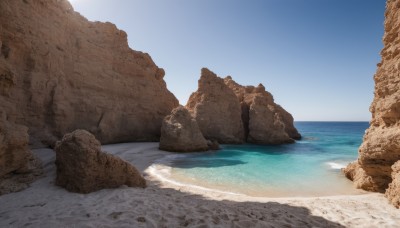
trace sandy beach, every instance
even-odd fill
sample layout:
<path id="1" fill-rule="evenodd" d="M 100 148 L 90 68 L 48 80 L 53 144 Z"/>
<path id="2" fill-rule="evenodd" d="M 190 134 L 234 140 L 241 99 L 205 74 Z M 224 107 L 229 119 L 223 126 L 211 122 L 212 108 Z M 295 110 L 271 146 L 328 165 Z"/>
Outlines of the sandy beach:
<path id="1" fill-rule="evenodd" d="M 122 187 L 115 189 L 107 189 L 85 195 L 68 192 L 62 188 L 54 185 L 55 173 L 55 153 L 49 149 L 33 150 L 43 160 L 45 176 L 33 183 L 31 187 L 21 192 L 0 196 L 0 227 L 399 227 L 400 221 L 400 212 L 388 203 L 382 194 L 366 194 L 350 196 L 317 197 L 307 198 L 257 198 L 212 192 L 198 188 L 185 187 L 169 181 L 161 180 L 152 174 L 150 167 L 154 161 L 170 154 L 157 149 L 159 143 L 130 143 L 103 146 L 103 150 L 117 155 L 135 165 L 145 176 L 149 186 L 145 189 Z"/>

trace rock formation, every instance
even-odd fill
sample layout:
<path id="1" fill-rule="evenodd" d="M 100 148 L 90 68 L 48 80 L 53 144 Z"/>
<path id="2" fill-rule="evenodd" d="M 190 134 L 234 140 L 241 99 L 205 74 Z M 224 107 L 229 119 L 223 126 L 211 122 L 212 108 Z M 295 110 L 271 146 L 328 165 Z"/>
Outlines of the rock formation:
<path id="1" fill-rule="evenodd" d="M 229 76 L 224 79 L 226 85 L 234 91 L 241 104 L 242 110 L 242 118 L 245 128 L 246 137 L 248 142 L 262 144 L 278 144 L 295 142 L 293 139 L 300 139 L 301 135 L 297 131 L 293 124 L 294 120 L 290 113 L 289 113 L 280 106 L 275 103 L 272 95 L 266 91 L 264 86 L 261 84 L 256 87 L 252 86 L 242 86 L 237 83 Z"/>
<path id="2" fill-rule="evenodd" d="M 9 116 L 14 116 L 17 123 L 29 127 L 32 143 L 38 144 L 52 145 L 66 133 L 78 129 L 85 129 L 91 132 L 103 143 L 113 143 L 127 141 L 159 141 L 162 119 L 178 105 L 178 101 L 167 89 L 163 79 L 164 70 L 156 66 L 148 54 L 130 49 L 127 42 L 127 34 L 110 23 L 90 22 L 74 11 L 67 0 L 1 0 L 0 8 L 0 109 L 5 110 Z"/>
<path id="3" fill-rule="evenodd" d="M 241 106 L 233 91 L 229 87 L 225 85 L 224 80 L 206 68 L 201 69 L 201 77 L 198 83 L 198 90 L 190 96 L 189 100 L 186 106 L 196 120 L 204 137 L 210 140 L 216 140 L 220 143 L 227 144 L 235 144 L 244 142 L 244 131 L 243 124 L 241 120 Z"/>
<path id="4" fill-rule="evenodd" d="M 400 161 L 397 161 L 392 167 L 392 181 L 389 185 L 389 188 L 387 189 L 385 194 L 386 196 L 389 200 L 395 207 L 400 208 Z"/>
<path id="5" fill-rule="evenodd" d="M 30 183 L 37 179 L 41 174 L 41 165 L 31 153 L 28 147 L 29 138 L 27 132 L 28 130 L 25 126 L 14 124 L 8 121 L 4 112 L 0 111 L 0 195 L 8 193 L 22 190 L 28 187 Z"/>
<path id="6" fill-rule="evenodd" d="M 102 152 L 100 142 L 90 133 L 84 130 L 78 130 L 65 135 L 62 140 L 57 142 L 55 149 L 56 153 L 56 161 L 57 171 L 56 184 L 63 187 L 72 192 L 84 193 L 88 193 L 106 188 L 115 188 L 124 185 L 132 187 L 146 187 L 145 179 L 141 175 L 131 164 L 113 155 Z"/>
<path id="7" fill-rule="evenodd" d="M 220 146 L 218 142 L 219 141 L 213 140 L 207 140 L 208 149 L 211 150 L 220 150 Z"/>
<path id="8" fill-rule="evenodd" d="M 28 129 L 24 126 L 13 124 L 6 120 L 5 112 L 0 115 L 0 177 L 12 172 L 22 173 L 27 171 L 29 167 L 27 167 L 30 155 L 31 154 L 28 147 L 29 138 L 28 133 Z"/>
<path id="9" fill-rule="evenodd" d="M 250 86 L 242 86 L 238 84 L 229 76 L 224 79 L 220 78 L 212 72 L 203 67 L 201 74 L 198 91 L 191 95 L 186 106 L 191 112 L 196 119 L 205 138 L 218 141 L 220 143 L 240 143 L 245 142 L 261 144 L 274 144 L 293 143 L 295 138 L 300 140 L 301 136 L 297 131 L 293 124 L 293 117 L 279 105 L 275 104 L 272 96 L 269 92 L 265 91 L 265 87 L 261 83 L 258 87 Z"/>
<path id="10" fill-rule="evenodd" d="M 399 33 L 400 27 L 400 0 L 388 0 L 385 15 L 385 32 L 383 40 L 384 44 L 384 48 L 381 52 L 382 59 L 378 66 L 377 72 L 374 77 L 375 83 L 374 99 L 370 108 L 372 114 L 372 118 L 369 129 L 367 130 L 362 144 L 359 150 L 359 157 L 357 162 L 352 164 L 344 170 L 347 176 L 352 177 L 356 186 L 369 191 L 385 192 L 391 182 L 393 177 L 398 175 L 398 165 L 392 166 L 400 160 L 400 37 Z M 398 178 L 395 179 L 386 195 L 390 196 L 395 192 L 399 192 Z M 393 166 L 395 170 L 391 170 Z"/>
<path id="11" fill-rule="evenodd" d="M 165 117 L 162 125 L 160 143 L 159 147 L 162 150 L 177 152 L 185 152 L 204 151 L 208 150 L 208 145 L 206 140 L 203 136 L 196 121 L 185 107 L 179 106 L 173 110 L 171 114 Z"/>

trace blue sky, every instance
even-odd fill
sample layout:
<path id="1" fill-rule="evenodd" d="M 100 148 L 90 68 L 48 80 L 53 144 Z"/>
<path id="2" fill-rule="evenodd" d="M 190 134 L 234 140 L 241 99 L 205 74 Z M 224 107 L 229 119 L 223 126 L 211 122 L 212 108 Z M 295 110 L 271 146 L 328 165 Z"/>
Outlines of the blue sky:
<path id="1" fill-rule="evenodd" d="M 166 73 L 165 79 L 169 89 L 179 99 L 181 104 L 185 104 L 190 94 L 196 90 L 201 68 L 206 67 L 222 77 L 230 75 L 239 83 L 245 85 L 256 85 L 261 82 L 274 96 L 276 102 L 292 113 L 296 120 L 335 121 L 370 121 L 369 106 L 373 98 L 373 75 L 380 60 L 379 53 L 382 47 L 385 0 L 221 0 L 70 0 L 75 9 L 90 20 L 109 21 L 127 32 L 130 47 L 150 54 L 157 65 L 165 69 Z"/>

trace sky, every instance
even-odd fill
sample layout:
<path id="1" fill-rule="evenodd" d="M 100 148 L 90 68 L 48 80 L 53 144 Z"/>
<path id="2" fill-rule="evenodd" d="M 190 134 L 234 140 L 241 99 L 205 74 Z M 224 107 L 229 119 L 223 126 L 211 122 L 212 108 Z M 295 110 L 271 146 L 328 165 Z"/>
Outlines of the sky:
<path id="1" fill-rule="evenodd" d="M 275 101 L 292 114 L 297 121 L 369 121 L 371 117 L 369 106 L 372 101 L 374 85 L 373 76 L 380 59 L 379 53 L 383 46 L 382 41 L 385 4 L 385 0 L 70 0 L 75 10 L 90 20 L 115 23 L 118 28 L 127 32 L 129 45 L 133 49 L 149 53 L 156 64 L 166 71 L 165 81 L 169 90 L 177 97 L 181 104 L 185 105 L 191 93 L 196 91 L 201 68 L 207 67 L 221 77 L 229 75 L 237 82 L 244 85 L 257 85 L 261 82 L 274 96 Z"/>

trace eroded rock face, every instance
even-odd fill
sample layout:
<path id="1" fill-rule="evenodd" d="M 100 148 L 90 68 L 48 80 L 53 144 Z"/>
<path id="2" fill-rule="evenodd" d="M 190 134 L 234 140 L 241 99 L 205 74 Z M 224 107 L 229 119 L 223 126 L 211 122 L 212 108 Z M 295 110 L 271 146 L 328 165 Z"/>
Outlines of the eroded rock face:
<path id="1" fill-rule="evenodd" d="M 389 185 L 388 189 L 386 191 L 385 195 L 389 200 L 396 208 L 400 208 L 400 161 L 397 161 L 392 167 L 392 172 L 391 177 L 392 175 L 392 181 Z"/>
<path id="2" fill-rule="evenodd" d="M 52 145 L 66 133 L 78 129 L 85 129 L 91 132 L 103 143 L 113 143 L 127 141 L 159 141 L 162 119 L 170 113 L 172 109 L 178 106 L 178 101 L 167 89 L 163 79 L 164 70 L 156 66 L 148 54 L 130 49 L 127 42 L 127 34 L 110 23 L 90 22 L 74 11 L 67 0 L 1 0 L 0 6 L 0 109 L 15 117 L 16 123 L 28 126 L 33 144 Z"/>
<path id="3" fill-rule="evenodd" d="M 190 96 L 189 100 L 186 106 L 196 120 L 204 137 L 210 140 L 216 140 L 220 143 L 225 144 L 235 144 L 244 142 L 244 130 L 241 118 L 241 106 L 233 91 L 224 83 L 224 80 L 206 68 L 201 69 L 201 77 L 198 83 L 198 90 Z"/>
<path id="4" fill-rule="evenodd" d="M 161 150 L 177 152 L 185 152 L 204 151 L 208 150 L 208 145 L 206 139 L 204 138 L 196 121 L 185 107 L 179 106 L 173 110 L 171 114 L 165 117 L 162 125 L 160 143 L 159 147 Z"/>
<path id="5" fill-rule="evenodd" d="M 33 155 L 30 151 L 28 146 L 29 138 L 28 133 L 28 128 L 24 126 L 15 124 L 7 120 L 5 112 L 0 111 L 0 195 L 23 190 L 26 188 L 42 174 L 41 167 L 41 163 Z"/>
<path id="6" fill-rule="evenodd" d="M 381 53 L 382 59 L 378 66 L 377 72 L 374 77 L 375 85 L 374 99 L 370 109 L 372 113 L 372 120 L 369 128 L 364 136 L 364 140 L 359 150 L 358 168 L 352 171 L 350 166 L 348 172 L 361 172 L 360 177 L 354 180 L 356 186 L 369 191 L 385 192 L 392 180 L 393 176 L 391 167 L 400 159 L 400 38 L 399 34 L 400 28 L 400 0 L 388 0 L 385 16 L 385 32 L 383 40 L 384 47 Z M 390 192 L 396 192 L 395 188 L 399 186 L 397 182 L 390 186 Z M 398 166 L 394 166 L 397 170 Z"/>
<path id="7" fill-rule="evenodd" d="M 293 117 L 285 110 L 274 102 L 273 96 L 265 90 L 265 87 L 261 84 L 256 87 L 252 86 L 242 86 L 237 83 L 229 76 L 224 79 L 225 84 L 234 91 L 241 104 L 242 110 L 242 120 L 244 125 L 247 142 L 261 144 L 274 144 L 291 143 L 295 141 L 292 139 L 300 139 L 301 135 L 297 131 L 293 124 Z"/>
<path id="8" fill-rule="evenodd" d="M 388 201 L 396 207 L 396 208 L 400 208 L 400 161 L 397 161 L 392 167 L 392 181 L 389 185 L 388 189 L 386 191 L 385 196 L 390 200 Z"/>
<path id="9" fill-rule="evenodd" d="M 23 173 L 28 171 L 28 162 L 31 155 L 30 151 L 28 147 L 29 138 L 28 133 L 28 128 L 21 125 L 13 124 L 6 120 L 6 114 L 0 112 L 0 178 L 9 173 L 14 172 L 19 173 Z"/>
<path id="10" fill-rule="evenodd" d="M 88 193 L 106 188 L 115 188 L 124 185 L 131 187 L 146 187 L 145 179 L 141 175 L 132 165 L 116 156 L 102 152 L 100 142 L 90 133 L 84 130 L 78 130 L 65 135 L 61 141 L 57 142 L 55 149 L 56 153 L 56 161 L 57 171 L 56 184 L 72 192 L 84 193 Z"/>

